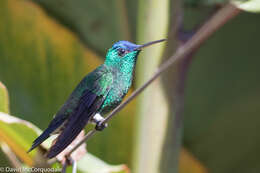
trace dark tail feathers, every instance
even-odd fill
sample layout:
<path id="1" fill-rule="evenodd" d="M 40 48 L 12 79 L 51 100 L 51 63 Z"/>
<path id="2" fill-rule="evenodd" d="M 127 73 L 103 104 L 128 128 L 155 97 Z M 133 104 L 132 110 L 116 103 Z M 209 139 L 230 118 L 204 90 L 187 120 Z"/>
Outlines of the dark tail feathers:
<path id="1" fill-rule="evenodd" d="M 52 130 L 48 128 L 39 136 L 39 137 L 35 139 L 31 147 L 27 152 L 29 153 L 31 151 L 39 145 L 44 141 L 50 136 L 50 133 L 54 130 Z"/>

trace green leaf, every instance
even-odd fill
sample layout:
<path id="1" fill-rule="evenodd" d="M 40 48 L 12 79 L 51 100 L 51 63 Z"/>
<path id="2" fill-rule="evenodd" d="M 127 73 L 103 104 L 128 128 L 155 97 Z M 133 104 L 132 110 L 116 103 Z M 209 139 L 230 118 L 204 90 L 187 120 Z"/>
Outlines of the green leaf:
<path id="1" fill-rule="evenodd" d="M 35 158 L 32 156 L 35 156 L 35 150 L 32 151 L 32 153 L 27 153 L 27 151 L 30 147 L 33 141 L 41 132 L 41 130 L 29 122 L 17 118 L 4 113 L 0 112 L 0 140 L 5 142 L 20 159 L 25 163 L 30 166 L 35 165 Z M 112 173 L 110 172 L 117 173 L 128 173 L 128 168 L 124 165 L 113 166 L 108 164 L 94 156 L 88 153 L 78 162 L 78 170 L 83 172 L 94 173 Z M 42 146 L 47 149 L 47 144 Z"/>
<path id="2" fill-rule="evenodd" d="M 78 163 L 78 170 L 83 172 L 86 173 L 129 173 L 129 169 L 124 165 L 115 165 L 117 166 L 107 164 L 107 163 L 94 156 L 89 153 L 87 153 Z"/>
<path id="3" fill-rule="evenodd" d="M 239 8 L 245 11 L 252 12 L 260 12 L 260 0 L 233 0 L 233 4 L 237 6 Z"/>
<path id="4" fill-rule="evenodd" d="M 2 112 L 9 113 L 9 99 L 8 92 L 5 86 L 0 82 L 0 112 Z"/>
<path id="5" fill-rule="evenodd" d="M 54 17 L 74 31 L 83 41 L 86 45 L 90 46 L 95 50 L 104 54 L 107 49 L 111 47 L 111 43 L 120 40 L 130 40 L 130 29 L 127 14 L 127 10 L 125 1 L 117 0 L 102 1 L 84 0 L 73 0 L 75 1 L 67 0 L 33 0 L 38 3 L 48 11 L 50 15 Z"/>
<path id="6" fill-rule="evenodd" d="M 0 140 L 6 143 L 12 150 L 22 161 L 28 165 L 32 166 L 34 163 L 33 157 L 35 154 L 35 152 L 29 153 L 31 154 L 27 153 L 27 152 L 31 145 L 33 140 L 38 136 L 41 132 L 37 127 L 32 124 L 28 122 L 9 115 L 2 112 L 0 112 Z"/>
<path id="7" fill-rule="evenodd" d="M 179 168 L 179 173 L 208 173 L 208 171 L 205 167 L 193 154 L 189 152 L 185 149 L 182 149 L 180 153 Z"/>

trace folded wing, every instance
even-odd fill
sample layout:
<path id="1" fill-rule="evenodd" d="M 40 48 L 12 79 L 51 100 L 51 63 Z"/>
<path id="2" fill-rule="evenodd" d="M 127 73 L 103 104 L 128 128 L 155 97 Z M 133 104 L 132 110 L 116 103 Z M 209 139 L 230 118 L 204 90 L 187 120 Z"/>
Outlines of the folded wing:
<path id="1" fill-rule="evenodd" d="M 77 136 L 84 127 L 89 120 L 101 107 L 106 97 L 106 96 L 110 89 L 113 79 L 112 74 L 106 68 L 101 66 L 94 71 L 88 76 L 86 78 L 83 82 L 83 88 L 79 84 L 79 89 L 77 90 L 81 90 L 84 88 L 79 100 L 77 103 L 77 107 L 71 112 L 66 123 L 63 127 L 62 131 L 58 137 L 54 145 L 50 149 L 47 155 L 48 159 L 54 157 L 66 148 Z"/>
<path id="2" fill-rule="evenodd" d="M 85 126 L 88 121 L 93 114 L 95 114 L 102 104 L 104 99 L 102 96 L 98 96 L 87 89 L 86 90 L 80 100 L 79 103 L 78 107 L 74 110 L 72 114 L 68 119 L 67 123 L 65 124 L 64 128 L 61 133 L 58 137 L 56 142 L 55 143 L 50 149 L 47 155 L 48 159 L 54 157 L 66 148 L 77 136 Z"/>

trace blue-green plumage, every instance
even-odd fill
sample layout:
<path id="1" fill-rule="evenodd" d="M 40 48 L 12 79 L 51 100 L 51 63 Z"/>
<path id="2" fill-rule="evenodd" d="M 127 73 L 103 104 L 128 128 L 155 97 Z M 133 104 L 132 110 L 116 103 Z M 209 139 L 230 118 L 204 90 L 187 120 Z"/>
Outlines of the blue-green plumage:
<path id="1" fill-rule="evenodd" d="M 108 51 L 105 62 L 94 70 L 94 71 L 88 74 L 79 84 L 62 107 L 57 113 L 45 131 L 34 141 L 32 146 L 29 151 L 30 151 L 39 145 L 52 134 L 59 133 L 59 135 L 54 145 L 50 149 L 47 156 L 49 158 L 54 157 L 66 148 L 76 137 L 88 122 L 92 119 L 95 114 L 99 113 L 103 115 L 115 108 L 122 100 L 128 91 L 132 83 L 133 75 L 138 55 L 142 48 L 152 44 L 160 42 L 165 40 L 159 40 L 142 45 L 138 45 L 125 41 L 120 41 L 114 44 Z"/>

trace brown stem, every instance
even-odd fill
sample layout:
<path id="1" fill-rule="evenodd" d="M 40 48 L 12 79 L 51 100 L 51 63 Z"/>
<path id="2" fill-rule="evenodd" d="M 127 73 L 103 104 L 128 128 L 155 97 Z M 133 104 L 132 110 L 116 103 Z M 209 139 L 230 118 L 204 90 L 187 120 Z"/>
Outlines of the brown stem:
<path id="1" fill-rule="evenodd" d="M 0 147 L 3 152 L 4 153 L 5 153 L 7 158 L 11 164 L 14 168 L 19 168 L 23 165 L 22 164 L 16 156 L 9 147 L 6 143 L 1 142 L 0 145 Z"/>

